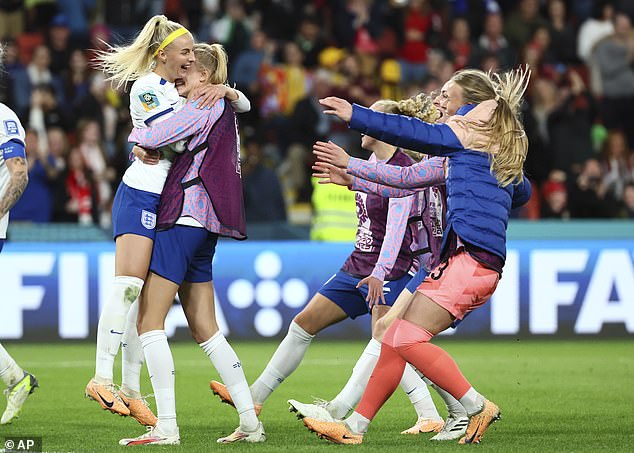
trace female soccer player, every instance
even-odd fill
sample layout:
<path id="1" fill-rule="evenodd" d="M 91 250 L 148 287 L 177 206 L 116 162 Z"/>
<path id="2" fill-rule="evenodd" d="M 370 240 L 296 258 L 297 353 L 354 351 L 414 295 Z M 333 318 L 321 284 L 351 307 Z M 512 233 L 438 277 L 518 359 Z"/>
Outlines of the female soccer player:
<path id="1" fill-rule="evenodd" d="M 431 154 L 446 155 L 449 159 L 447 181 L 448 200 L 447 229 L 443 245 L 443 261 L 422 283 L 401 317 L 394 321 L 384 336 L 379 360 L 357 410 L 343 423 L 321 422 L 308 418 L 304 418 L 305 425 L 320 436 L 337 443 L 361 443 L 370 421 L 395 389 L 405 364 L 409 362 L 433 382 L 459 400 L 471 420 L 461 443 L 478 443 L 491 423 L 499 418 L 499 408 L 477 392 L 465 378 L 454 361 L 445 351 L 429 342 L 431 338 L 488 300 L 497 286 L 506 256 L 506 228 L 510 209 L 527 201 L 530 195 L 530 183 L 524 178 L 522 169 L 527 150 L 527 140 L 519 117 L 519 106 L 529 78 L 529 72 L 520 70 L 493 77 L 477 69 L 456 72 L 447 91 L 447 102 L 463 106 L 445 124 L 435 125 L 396 115 L 391 116 L 354 106 L 339 98 L 327 98 L 319 101 L 328 108 L 325 113 L 335 115 L 350 123 L 350 127 L 394 144 Z M 457 249 L 448 255 L 444 252 L 454 243 Z"/>
<path id="2" fill-rule="evenodd" d="M 164 328 L 164 322 L 178 290 L 193 336 L 225 381 L 238 408 L 240 426 L 231 435 L 217 440 L 222 443 L 240 442 L 261 442 L 265 440 L 264 430 L 257 418 L 249 389 L 239 359 L 218 328 L 215 318 L 212 278 L 212 262 L 218 236 L 246 239 L 240 170 L 237 122 L 233 110 L 221 99 L 210 109 L 198 109 L 192 91 L 201 84 L 225 83 L 227 75 L 227 57 L 221 45 L 195 44 L 196 63 L 190 68 L 181 92 L 190 96 L 189 101 L 171 120 L 148 128 L 134 128 L 128 140 L 146 148 L 158 148 L 189 137 L 186 151 L 175 158 L 160 199 L 157 220 L 158 229 L 148 275 L 140 300 L 137 326 L 157 403 L 158 421 L 148 432 L 136 438 L 120 440 L 121 445 L 156 444 L 179 444 L 180 440 L 175 411 L 174 365 Z"/>
<path id="3" fill-rule="evenodd" d="M 288 333 L 260 376 L 250 388 L 258 411 L 278 385 L 298 367 L 314 336 L 327 327 L 345 319 L 371 313 L 373 328 L 378 320 L 387 312 L 411 277 L 408 273 L 414 261 L 411 251 L 412 230 L 407 226 L 414 198 L 387 200 L 380 196 L 356 193 L 356 199 L 359 222 L 355 249 L 339 271 L 325 283 L 304 309 L 291 322 Z M 378 355 L 379 343 L 371 341 L 354 370 L 348 396 L 340 398 L 327 408 L 335 418 L 341 418 L 353 408 L 361 394 Z M 419 416 L 441 422 L 425 385 L 409 366 L 403 378 L 403 387 L 408 390 Z M 362 138 L 362 148 L 373 152 L 370 161 L 381 161 L 391 165 L 411 165 L 414 161 L 401 150 L 366 136 Z M 411 115 L 420 115 L 425 118 L 438 117 L 430 101 L 424 105 L 410 99 L 400 105 L 393 101 L 379 101 L 371 107 L 381 111 L 398 111 Z M 212 380 L 211 388 L 225 402 L 233 404 L 223 384 Z M 298 410 L 298 401 L 290 400 L 291 406 Z"/>
<path id="4" fill-rule="evenodd" d="M 140 371 L 143 361 L 143 353 L 136 331 L 137 307 L 134 303 L 141 291 L 148 270 L 155 234 L 157 205 L 175 151 L 183 151 L 183 142 L 161 148 L 161 155 L 168 158 L 159 159 L 156 152 L 146 160 L 137 158 L 126 171 L 116 194 L 113 205 L 113 227 L 116 244 L 115 263 L 115 278 L 111 292 L 102 311 L 98 327 L 95 377 L 86 386 L 86 395 L 100 404 L 102 408 L 121 415 L 130 415 L 142 424 L 152 427 L 157 421 L 140 394 Z M 130 94 L 130 111 L 134 127 L 147 127 L 165 120 L 181 107 L 182 101 L 174 85 L 177 78 L 182 78 L 195 60 L 193 38 L 186 28 L 161 16 L 154 16 L 146 24 L 134 41 L 128 46 L 113 48 L 100 55 L 102 68 L 119 87 L 134 80 Z M 240 113 L 251 109 L 248 100 L 238 91 L 222 85 L 207 88 L 208 99 L 212 102 L 224 95 Z M 118 393 L 113 383 L 113 365 L 120 343 L 124 343 L 122 367 L 122 388 Z"/>
<path id="5" fill-rule="evenodd" d="M 0 157 L 0 252 L 4 245 L 9 218 L 9 212 L 24 192 L 28 182 L 28 174 L 25 150 L 25 132 L 16 114 L 4 104 L 0 103 Z M 0 343 L 0 378 L 7 388 L 4 392 L 7 398 L 7 405 L 0 419 L 0 424 L 8 424 L 19 415 L 21 409 L 27 398 L 38 386 L 38 381 L 32 374 L 22 370 Z M 0 45 L 0 63 L 2 60 L 3 49 Z"/>
<path id="6" fill-rule="evenodd" d="M 398 186 L 402 180 L 415 178 L 422 191 L 408 193 L 417 195 L 415 200 L 416 216 L 409 219 L 416 224 L 415 253 L 419 262 L 419 270 L 410 281 L 386 316 L 377 321 L 373 339 L 369 343 L 354 369 L 352 375 L 340 393 L 330 402 L 319 401 L 314 404 L 304 404 L 294 400 L 288 400 L 292 410 L 297 411 L 300 416 L 327 420 L 340 419 L 358 404 L 380 352 L 380 341 L 385 330 L 385 320 L 396 317 L 402 305 L 408 301 L 412 294 L 425 277 L 440 261 L 440 249 L 444 227 L 446 198 L 444 184 L 445 177 L 444 158 L 427 159 L 405 167 L 351 158 L 339 147 L 333 143 L 316 142 L 313 152 L 318 155 L 328 153 L 337 166 L 318 160 L 314 167 L 316 177 L 322 178 L 321 183 L 332 183 L 347 186 L 351 189 L 390 198 L 392 192 L 397 198 L 404 195 L 398 189 L 366 181 L 385 182 Z M 448 421 L 445 425 L 437 418 L 419 415 L 416 424 L 400 434 L 417 434 L 425 432 L 440 431 L 433 439 L 442 440 L 464 434 L 468 420 L 462 406 L 450 395 L 436 387 L 446 404 L 448 411 Z M 425 387 L 410 389 L 406 387 L 407 381 L 403 379 L 401 385 L 415 405 L 431 404 L 431 397 Z M 418 116 L 431 122 L 444 122 L 448 115 L 441 103 L 442 92 L 432 101 L 437 113 Z M 399 101 L 389 113 L 401 113 L 398 107 L 411 101 Z M 432 406 L 427 408 L 425 415 L 432 413 Z M 416 100 L 425 99 L 420 94 Z M 417 107 L 422 113 L 426 108 Z M 427 104 L 432 102 L 428 97 Z"/>

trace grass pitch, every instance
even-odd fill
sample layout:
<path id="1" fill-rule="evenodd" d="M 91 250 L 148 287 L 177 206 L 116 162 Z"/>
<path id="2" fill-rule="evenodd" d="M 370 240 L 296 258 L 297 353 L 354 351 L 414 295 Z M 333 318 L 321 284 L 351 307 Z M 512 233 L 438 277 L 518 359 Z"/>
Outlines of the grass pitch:
<path id="1" fill-rule="evenodd" d="M 229 434 L 239 424 L 234 409 L 221 403 L 209 392 L 208 381 L 218 377 L 207 358 L 193 342 L 180 342 L 172 345 L 177 373 L 177 408 L 181 437 L 181 447 L 135 447 L 139 449 L 197 452 L 216 450 L 247 451 L 329 451 L 352 448 L 365 451 L 463 451 L 474 448 L 491 452 L 634 451 L 634 344 L 632 340 L 572 341 L 521 340 L 469 341 L 445 339 L 437 341 L 452 354 L 476 388 L 502 407 L 502 420 L 491 428 L 479 446 L 460 446 L 455 443 L 437 443 L 426 440 L 432 435 L 404 436 L 398 432 L 411 426 L 417 417 L 405 395 L 399 390 L 377 416 L 362 446 L 335 446 L 316 438 L 288 411 L 286 400 L 292 398 L 308 402 L 315 396 L 331 399 L 344 384 L 364 344 L 360 342 L 337 342 L 315 341 L 301 366 L 268 400 L 261 415 L 268 437 L 267 443 L 252 445 L 217 445 L 216 438 Z M 132 419 L 119 417 L 102 410 L 96 403 L 83 398 L 83 388 L 94 372 L 94 344 L 12 344 L 4 344 L 19 363 L 38 377 L 41 387 L 28 399 L 21 417 L 11 425 L 0 426 L 0 440 L 7 436 L 42 436 L 44 451 L 112 451 L 124 448 L 117 445 L 118 439 L 141 434 L 145 430 Z M 234 343 L 250 382 L 258 376 L 276 347 L 277 342 Z M 143 391 L 151 392 L 144 369 Z"/>

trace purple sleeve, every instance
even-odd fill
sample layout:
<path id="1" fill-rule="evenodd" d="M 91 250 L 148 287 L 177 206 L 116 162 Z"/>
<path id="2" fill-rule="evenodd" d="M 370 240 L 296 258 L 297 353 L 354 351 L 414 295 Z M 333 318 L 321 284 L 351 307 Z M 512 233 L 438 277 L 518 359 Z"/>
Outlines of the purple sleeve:
<path id="1" fill-rule="evenodd" d="M 169 119 L 147 128 L 134 128 L 128 138 L 129 142 L 135 143 L 142 147 L 154 149 L 186 138 L 195 135 L 204 130 L 206 125 L 215 123 L 224 110 L 224 100 L 220 99 L 211 109 L 196 109 L 196 102 L 187 102 L 185 106 Z"/>
<path id="2" fill-rule="evenodd" d="M 425 188 L 431 186 L 444 184 L 445 178 L 444 158 L 434 157 L 436 158 L 427 159 L 409 166 L 403 167 L 365 161 L 361 159 L 354 158 L 350 158 L 347 170 L 349 174 L 371 181 L 393 187 L 404 188 Z"/>
<path id="3" fill-rule="evenodd" d="M 402 242 L 404 238 L 410 212 L 414 197 L 390 199 L 385 234 L 378 260 L 371 274 L 374 277 L 382 281 L 392 268 L 397 258 L 400 251 Z"/>
<path id="4" fill-rule="evenodd" d="M 350 190 L 355 191 L 378 195 L 384 198 L 400 198 L 412 195 L 423 189 L 414 190 L 410 189 L 401 189 L 379 184 L 362 179 L 354 176 L 352 185 L 350 186 Z"/>

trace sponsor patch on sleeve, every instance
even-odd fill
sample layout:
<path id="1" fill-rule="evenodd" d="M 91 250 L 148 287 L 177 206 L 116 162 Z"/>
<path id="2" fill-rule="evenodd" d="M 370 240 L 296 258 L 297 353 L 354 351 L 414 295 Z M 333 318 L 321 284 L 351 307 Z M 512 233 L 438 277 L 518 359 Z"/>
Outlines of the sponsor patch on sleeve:
<path id="1" fill-rule="evenodd" d="M 19 135 L 19 127 L 17 121 L 13 120 L 4 120 L 4 124 L 5 130 L 7 135 Z"/>
<path id="2" fill-rule="evenodd" d="M 140 94 L 139 97 L 142 105 L 146 112 L 150 111 L 158 107 L 160 103 L 156 94 L 152 91 L 147 91 Z"/>

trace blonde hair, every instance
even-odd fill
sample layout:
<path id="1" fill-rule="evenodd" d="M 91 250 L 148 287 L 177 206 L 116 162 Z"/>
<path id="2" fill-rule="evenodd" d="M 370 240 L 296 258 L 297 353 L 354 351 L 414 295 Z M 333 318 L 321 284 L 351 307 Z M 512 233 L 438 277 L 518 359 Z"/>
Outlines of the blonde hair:
<path id="1" fill-rule="evenodd" d="M 421 93 L 410 98 L 404 99 L 397 101 L 384 99 L 375 102 L 376 109 L 382 112 L 402 115 L 416 118 L 429 123 L 435 123 L 439 117 L 439 113 L 433 102 L 432 96 Z M 403 149 L 403 151 L 415 160 L 420 161 L 424 155 L 418 152 Z"/>
<path id="2" fill-rule="evenodd" d="M 522 124 L 519 118 L 523 95 L 526 90 L 530 77 L 530 70 L 526 67 L 501 74 L 484 72 L 479 70 L 469 69 L 458 71 L 451 79 L 463 89 L 464 104 L 478 104 L 488 100 L 495 100 L 497 105 L 489 121 L 473 125 L 476 131 L 488 137 L 475 145 L 491 155 L 491 170 L 501 187 L 514 183 L 520 183 L 523 178 L 523 165 L 526 158 L 528 147 L 528 141 Z"/>
<path id="3" fill-rule="evenodd" d="M 199 70 L 208 72 L 208 77 L 205 83 L 218 84 L 222 84 L 226 83 L 228 76 L 228 57 L 222 45 L 218 44 L 213 44 L 199 43 L 194 45 L 195 64 L 196 64 Z"/>
<path id="4" fill-rule="evenodd" d="M 169 20 L 163 15 L 157 15 L 150 18 L 132 43 L 126 46 L 109 46 L 107 51 L 98 51 L 97 56 L 98 61 L 97 66 L 110 76 L 106 79 L 115 82 L 117 89 L 129 82 L 136 80 L 150 71 L 155 61 L 155 54 L 164 40 L 173 32 L 184 27 L 177 23 Z"/>

